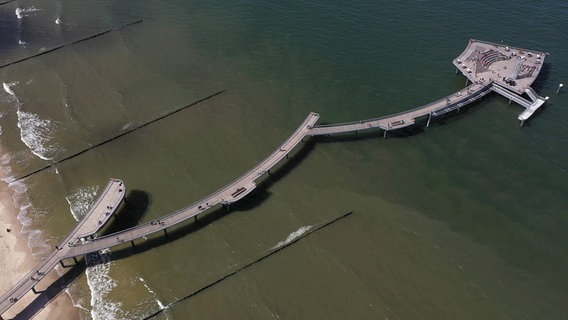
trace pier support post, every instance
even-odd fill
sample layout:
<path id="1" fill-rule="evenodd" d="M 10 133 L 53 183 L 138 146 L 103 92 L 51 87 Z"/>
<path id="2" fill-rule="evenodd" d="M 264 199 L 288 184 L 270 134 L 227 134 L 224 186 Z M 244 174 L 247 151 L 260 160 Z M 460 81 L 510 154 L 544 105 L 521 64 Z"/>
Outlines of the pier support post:
<path id="1" fill-rule="evenodd" d="M 80 264 L 79 263 L 76 257 L 73 257 L 73 260 L 76 265 Z"/>
<path id="2" fill-rule="evenodd" d="M 465 86 L 467 86 L 469 82 L 469 80 L 470 79 L 466 78 Z"/>
<path id="3" fill-rule="evenodd" d="M 134 241 L 135 240 L 131 240 L 131 245 L 134 250 L 136 247 Z"/>
<path id="4" fill-rule="evenodd" d="M 166 228 L 165 227 L 164 232 L 165 236 L 168 237 L 169 237 L 169 235 Z"/>
<path id="5" fill-rule="evenodd" d="M 63 268 L 67 268 L 72 267 L 70 265 L 66 265 L 64 264 L 64 260 L 60 260 L 60 264 Z"/>
<path id="6" fill-rule="evenodd" d="M 458 74 L 459 69 L 457 68 L 456 67 L 455 74 Z"/>
<path id="7" fill-rule="evenodd" d="M 383 136 L 384 139 L 386 139 L 388 130 L 385 130 Z"/>
<path id="8" fill-rule="evenodd" d="M 432 115 L 432 112 L 430 112 L 429 115 L 426 126 L 428 128 L 430 124 Z"/>
<path id="9" fill-rule="evenodd" d="M 285 157 L 288 161 L 289 159 L 289 154 L 286 154 Z"/>
<path id="10" fill-rule="evenodd" d="M 524 126 L 524 122 L 526 121 L 522 120 L 520 122 L 520 127 L 523 127 Z"/>

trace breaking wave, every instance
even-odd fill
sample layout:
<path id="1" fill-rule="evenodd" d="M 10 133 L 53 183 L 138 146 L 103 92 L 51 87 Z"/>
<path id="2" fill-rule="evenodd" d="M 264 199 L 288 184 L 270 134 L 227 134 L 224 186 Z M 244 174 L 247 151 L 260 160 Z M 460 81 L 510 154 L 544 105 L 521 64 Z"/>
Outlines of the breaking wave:
<path id="1" fill-rule="evenodd" d="M 8 82 L 10 83 L 3 82 L 3 88 L 6 93 L 8 93 L 8 101 L 15 102 L 17 109 L 17 113 L 18 121 L 17 125 L 20 130 L 20 137 L 22 141 L 32 152 L 35 155 L 41 159 L 46 160 L 52 160 L 59 151 L 63 151 L 63 148 L 56 143 L 49 144 L 53 138 L 53 134 L 58 126 L 58 122 L 48 119 L 41 119 L 39 115 L 21 110 L 22 105 L 12 88 L 20 83 L 18 81 Z"/>
<path id="2" fill-rule="evenodd" d="M 42 10 L 37 8 L 34 6 L 30 6 L 32 7 L 24 8 L 17 8 L 15 9 L 15 13 L 18 19 L 22 19 L 25 17 L 27 17 L 35 14 L 37 12 Z"/>
<path id="3" fill-rule="evenodd" d="M 28 246 L 32 251 L 32 255 L 35 257 L 43 257 L 52 250 L 52 247 L 47 243 L 44 230 L 34 229 L 34 220 L 31 216 L 36 214 L 41 215 L 45 213 L 37 211 L 37 209 L 33 208 L 27 194 L 28 187 L 25 183 L 17 181 L 8 184 L 9 188 L 14 192 L 12 196 L 14 205 L 19 210 L 17 218 L 23 226 L 20 233 L 28 242 Z"/>
<path id="4" fill-rule="evenodd" d="M 117 285 L 117 281 L 110 277 L 110 272 L 112 263 L 110 257 L 110 249 L 105 249 L 99 253 L 95 252 L 87 255 L 86 260 L 87 267 L 86 272 L 87 283 L 89 287 L 91 297 L 90 304 L 90 312 L 92 320 L 105 319 L 122 319 L 121 303 L 109 301 L 107 296 Z M 66 196 L 66 199 L 69 204 L 71 213 L 77 222 L 84 217 L 95 200 L 99 186 L 86 186 L 80 187 L 72 191 L 70 195 Z M 79 307 L 84 309 L 83 305 Z"/>
<path id="5" fill-rule="evenodd" d="M 17 98 L 11 87 L 16 85 L 20 82 L 16 81 L 13 81 L 15 82 L 11 82 L 7 83 L 3 82 L 3 88 L 5 92 L 9 94 L 10 98 L 11 99 L 15 99 L 11 101 L 17 101 Z"/>
<path id="6" fill-rule="evenodd" d="M 117 285 L 117 281 L 110 277 L 110 271 L 112 263 L 110 257 L 110 250 L 106 249 L 98 253 L 91 253 L 86 256 L 87 268 L 86 272 L 87 282 L 91 292 L 91 318 L 94 320 L 111 320 L 122 319 L 121 303 L 110 301 L 107 296 Z"/>
<path id="7" fill-rule="evenodd" d="M 20 129 L 20 136 L 25 145 L 31 150 L 34 155 L 44 160 L 52 160 L 59 151 L 61 151 L 61 147 L 56 143 L 50 145 L 49 143 L 53 138 L 52 133 L 57 127 L 57 122 L 49 119 L 41 119 L 39 115 L 17 109 L 18 122 L 18 126 Z"/>
<path id="8" fill-rule="evenodd" d="M 138 277 L 138 278 L 142 283 L 149 293 L 153 295 L 157 304 L 160 309 L 161 310 L 166 308 L 168 306 L 166 306 L 157 298 L 157 294 L 150 288 L 146 282 L 142 277 Z"/>
<path id="9" fill-rule="evenodd" d="M 86 214 L 90 208 L 94 200 L 98 190 L 99 190 L 99 186 L 85 186 L 77 189 L 72 192 L 71 195 L 67 196 L 66 199 L 70 207 L 71 212 L 76 221 L 81 220 Z"/>
<path id="10" fill-rule="evenodd" d="M 277 243 L 272 249 L 277 249 L 285 245 L 290 243 L 299 237 L 300 237 L 312 228 L 312 227 L 313 226 L 309 225 L 307 226 L 303 226 L 301 227 L 297 230 L 289 234 L 287 238 L 284 240 Z"/>

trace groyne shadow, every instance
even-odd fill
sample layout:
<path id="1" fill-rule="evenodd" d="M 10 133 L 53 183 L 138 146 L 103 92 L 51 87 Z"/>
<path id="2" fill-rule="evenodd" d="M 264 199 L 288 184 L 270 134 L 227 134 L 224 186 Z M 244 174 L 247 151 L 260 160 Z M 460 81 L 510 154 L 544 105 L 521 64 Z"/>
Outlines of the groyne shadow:
<path id="1" fill-rule="evenodd" d="M 133 245 L 125 244 L 121 247 L 112 251 L 112 260 L 118 260 L 126 258 L 178 240 L 230 214 L 235 214 L 252 210 L 257 207 L 270 198 L 271 194 L 269 190 L 270 186 L 282 179 L 290 172 L 304 161 L 315 146 L 315 142 L 311 139 L 303 143 L 297 150 L 294 155 L 274 169 L 258 184 L 254 191 L 241 200 L 228 206 L 220 206 L 198 216 L 197 219 L 191 219 L 178 225 L 170 227 L 165 232 L 149 235 L 147 239 L 135 241 Z"/>

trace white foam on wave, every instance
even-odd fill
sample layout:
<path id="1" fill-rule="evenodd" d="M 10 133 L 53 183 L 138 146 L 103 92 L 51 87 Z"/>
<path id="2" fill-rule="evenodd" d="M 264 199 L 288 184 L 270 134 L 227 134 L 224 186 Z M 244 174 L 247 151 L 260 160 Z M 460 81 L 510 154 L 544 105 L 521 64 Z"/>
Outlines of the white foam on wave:
<path id="1" fill-rule="evenodd" d="M 121 131 L 124 131 L 128 129 L 132 126 L 133 122 L 130 122 L 126 123 L 126 124 L 122 126 Z"/>
<path id="2" fill-rule="evenodd" d="M 70 291 L 68 286 L 68 288 L 65 289 L 66 294 L 69 296 L 72 302 L 72 305 L 76 308 L 83 309 L 81 310 L 89 311 L 87 308 L 83 307 L 82 303 L 81 305 L 81 300 L 76 301 Z M 59 273 L 59 266 L 57 266 L 56 269 L 61 278 L 61 276 L 65 273 Z"/>
<path id="3" fill-rule="evenodd" d="M 14 206 L 18 209 L 18 213 L 17 218 L 23 226 L 19 234 L 26 239 L 34 257 L 43 257 L 52 250 L 52 247 L 47 243 L 44 231 L 37 229 L 33 229 L 33 225 L 34 219 L 31 217 L 32 211 L 34 214 L 41 215 L 45 212 L 38 212 L 37 209 L 33 208 L 29 200 L 27 193 L 28 189 L 27 185 L 19 181 L 8 183 L 9 188 L 13 191 L 12 197 Z"/>
<path id="4" fill-rule="evenodd" d="M 160 310 L 167 308 L 158 298 L 157 300 L 157 294 L 150 288 L 146 282 L 142 277 L 138 277 L 138 279 L 142 282 L 143 286 L 147 289 L 147 291 L 153 295 Z"/>
<path id="5" fill-rule="evenodd" d="M 117 285 L 117 281 L 110 277 L 110 271 L 112 263 L 110 259 L 110 251 L 106 248 L 101 254 L 102 261 L 98 263 L 91 263 L 87 257 L 87 271 L 86 269 L 87 282 L 91 291 L 91 309 L 90 313 L 93 320 L 110 320 L 123 319 L 121 307 L 121 303 L 110 301 L 107 297 Z"/>
<path id="6" fill-rule="evenodd" d="M 70 195 L 66 196 L 66 199 L 70 207 L 71 214 L 72 214 L 76 221 L 80 221 L 86 214 L 94 201 L 96 195 L 99 188 L 98 184 L 97 186 L 86 186 L 80 187 L 74 190 Z"/>
<path id="7" fill-rule="evenodd" d="M 277 249 L 285 245 L 290 243 L 296 239 L 297 238 L 301 236 L 311 229 L 313 227 L 310 225 L 306 226 L 302 226 L 297 230 L 289 234 L 287 238 L 284 240 L 277 243 L 272 249 Z"/>
<path id="8" fill-rule="evenodd" d="M 60 25 L 61 23 L 61 18 L 59 17 L 55 20 L 55 24 Z"/>
<path id="9" fill-rule="evenodd" d="M 35 258 L 43 258 L 48 254 L 53 251 L 53 247 L 48 244 L 46 240 L 45 232 L 39 229 L 35 229 L 27 231 L 24 230 L 22 233 L 28 235 L 28 245 L 32 250 L 32 256 Z"/>
<path id="10" fill-rule="evenodd" d="M 34 6 L 30 6 L 32 7 L 24 8 L 16 8 L 15 11 L 15 15 L 16 15 L 18 19 L 22 19 L 25 17 L 27 17 L 35 14 L 37 12 L 42 10 L 37 8 Z"/>
<path id="11" fill-rule="evenodd" d="M 55 121 L 48 119 L 42 119 L 36 114 L 23 111 L 19 108 L 17 111 L 18 121 L 17 125 L 20 129 L 20 137 L 22 141 L 32 152 L 36 156 L 44 160 L 52 160 L 59 151 L 63 151 L 61 147 L 57 143 L 49 144 L 53 137 L 53 132 L 57 129 L 58 123 Z"/>
<path id="12" fill-rule="evenodd" d="M 96 255 L 87 255 L 86 260 L 87 264 L 86 275 L 91 297 L 90 304 L 90 312 L 92 320 L 105 319 L 122 319 L 121 303 L 109 301 L 107 296 L 117 285 L 117 281 L 110 277 L 110 272 L 112 263 L 110 257 L 110 250 L 107 249 L 100 252 L 100 261 L 94 260 L 92 256 L 99 257 Z M 72 191 L 70 195 L 65 197 L 70 207 L 70 211 L 74 218 L 78 221 L 84 217 L 95 200 L 99 185 L 94 186 L 82 186 Z M 84 306 L 77 305 L 81 308 L 86 309 Z"/>
<path id="13" fill-rule="evenodd" d="M 6 102 L 8 105 L 11 103 L 17 108 L 19 108 L 20 104 L 18 98 L 12 88 L 13 87 L 19 84 L 18 80 L 11 82 L 4 82 L 2 83 L 3 89 L 7 94 L 7 96 L 2 95 L 2 102 Z M 0 118 L 4 117 L 4 112 L 8 109 L 3 107 L 3 111 L 0 111 Z"/>
<path id="14" fill-rule="evenodd" d="M 14 100 L 18 102 L 17 97 L 14 92 L 11 88 L 19 83 L 18 81 L 14 81 L 12 82 L 8 82 L 10 83 L 3 82 L 3 88 L 5 92 L 9 94 L 12 99 L 16 99 Z"/>
<path id="15" fill-rule="evenodd" d="M 3 82 L 3 89 L 9 95 L 8 100 L 16 103 L 18 121 L 17 125 L 20 129 L 20 137 L 22 141 L 32 152 L 36 156 L 44 160 L 51 160 L 59 152 L 64 150 L 57 143 L 49 144 L 53 137 L 53 132 L 58 128 L 58 122 L 48 119 L 41 119 L 39 115 L 21 110 L 22 105 L 12 88 L 20 83 L 17 81 L 11 82 Z M 26 81 L 27 85 L 32 81 Z"/>

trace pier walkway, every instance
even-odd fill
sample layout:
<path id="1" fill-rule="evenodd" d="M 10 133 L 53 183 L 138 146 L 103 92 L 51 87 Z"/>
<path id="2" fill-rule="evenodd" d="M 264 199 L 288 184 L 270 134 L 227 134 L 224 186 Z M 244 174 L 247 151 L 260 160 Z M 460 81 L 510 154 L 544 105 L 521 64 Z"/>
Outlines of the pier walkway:
<path id="1" fill-rule="evenodd" d="M 221 189 L 184 208 L 150 222 L 105 236 L 95 237 L 96 233 L 101 229 L 123 199 L 125 191 L 122 181 L 113 178 L 87 215 L 54 251 L 31 272 L 0 299 L 0 316 L 28 292 L 49 272 L 62 260 L 76 257 L 127 243 L 134 245 L 134 241 L 161 231 L 167 233 L 167 229 L 201 214 L 218 205 L 227 206 L 242 199 L 256 188 L 256 181 L 266 174 L 282 160 L 307 137 L 355 132 L 372 129 L 383 131 L 385 138 L 388 131 L 404 128 L 415 124 L 418 118 L 428 116 L 426 127 L 430 124 L 431 119 L 459 109 L 483 97 L 490 92 L 495 92 L 527 108 L 518 118 L 524 123 L 547 99 L 539 96 L 530 86 L 537 74 L 544 59 L 545 53 L 531 53 L 530 57 L 537 56 L 529 62 L 523 56 L 516 62 L 506 61 L 524 52 L 520 49 L 505 47 L 489 43 L 471 40 L 467 49 L 454 63 L 473 83 L 457 92 L 426 105 L 406 111 L 382 117 L 352 122 L 329 125 L 317 125 L 319 114 L 311 112 L 296 130 L 277 149 L 251 169 Z M 514 71 L 502 80 L 475 76 L 496 73 L 490 66 L 499 63 L 498 73 L 508 69 Z M 526 93 L 532 102 L 520 96 Z M 517 84 L 523 84 L 520 89 Z"/>
<path id="2" fill-rule="evenodd" d="M 209 209 L 218 205 L 228 205 L 243 198 L 256 188 L 256 181 L 267 173 L 283 159 L 288 158 L 288 154 L 307 137 L 355 132 L 372 129 L 382 130 L 385 134 L 389 131 L 404 128 L 415 124 L 418 117 L 429 116 L 427 126 L 431 117 L 439 116 L 463 107 L 481 98 L 491 92 L 498 92 L 495 87 L 505 90 L 491 82 L 487 84 L 473 84 L 453 94 L 426 105 L 403 112 L 383 117 L 331 125 L 317 125 L 320 115 L 312 111 L 293 134 L 265 159 L 231 183 L 208 196 L 186 207 L 159 219 L 153 220 L 148 223 L 98 238 L 72 242 L 68 244 L 69 248 L 63 258 L 71 258 L 98 251 L 130 242 L 134 246 L 134 241 L 164 230 L 177 224 L 196 217 Z"/>
<path id="3" fill-rule="evenodd" d="M 123 182 L 117 179 L 111 179 L 103 191 L 98 199 L 85 216 L 77 225 L 69 235 L 57 246 L 55 250 L 51 253 L 22 279 L 0 298 L 0 315 L 4 314 L 7 310 L 15 304 L 31 290 L 36 292 L 35 287 L 47 274 L 53 270 L 58 263 L 68 256 L 68 252 L 71 248 L 68 244 L 76 241 L 82 238 L 91 237 L 101 229 L 123 200 L 125 192 L 125 188 Z"/>
<path id="4" fill-rule="evenodd" d="M 269 173 L 270 169 L 272 168 L 283 159 L 299 144 L 306 135 L 309 135 L 314 125 L 319 118 L 319 114 L 311 112 L 307 117 L 291 136 L 266 158 L 244 174 L 229 184 L 208 196 L 182 209 L 161 218 L 148 223 L 106 236 L 103 236 L 82 244 L 80 243 L 72 244 L 67 251 L 65 258 L 70 258 L 101 250 L 107 248 L 145 237 L 152 234 L 166 229 L 184 221 L 195 217 L 206 210 L 217 205 L 227 205 L 241 199 L 254 190 L 256 186 L 255 181 L 265 174 Z"/>
<path id="5" fill-rule="evenodd" d="M 386 133 L 387 131 L 399 129 L 410 126 L 415 124 L 417 118 L 425 116 L 438 116 L 460 108 L 481 98 L 492 90 L 491 85 L 472 84 L 462 90 L 426 105 L 399 113 L 382 117 L 339 124 L 325 125 L 319 125 L 314 127 L 309 135 L 329 135 L 341 133 L 347 133 L 371 129 L 381 129 Z"/>

